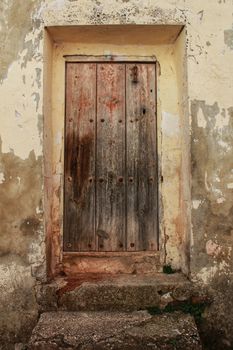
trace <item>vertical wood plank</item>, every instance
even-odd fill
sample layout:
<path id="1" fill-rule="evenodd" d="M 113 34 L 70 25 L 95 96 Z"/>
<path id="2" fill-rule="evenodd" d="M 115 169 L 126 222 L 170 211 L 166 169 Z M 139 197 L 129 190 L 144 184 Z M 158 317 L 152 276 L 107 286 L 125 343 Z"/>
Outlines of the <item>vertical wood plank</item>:
<path id="1" fill-rule="evenodd" d="M 97 149 L 96 158 L 96 230 L 98 249 L 100 251 L 121 251 L 125 250 L 125 66 L 121 64 L 115 64 L 105 63 L 97 65 L 97 140 L 96 145 Z"/>
<path id="2" fill-rule="evenodd" d="M 155 64 L 143 64 L 126 64 L 126 102 L 127 100 L 126 115 L 127 149 L 127 175 L 128 179 L 127 186 L 127 251 L 148 250 L 157 250 L 157 236 L 158 232 L 157 225 L 157 168 L 156 121 L 155 68 Z"/>
<path id="3" fill-rule="evenodd" d="M 88 251 L 95 250 L 95 229 L 94 225 L 95 221 L 95 187 L 94 183 L 95 167 L 95 136 L 96 114 L 96 64 L 92 63 L 67 63 L 66 86 L 66 100 L 65 141 L 65 174 L 64 213 L 64 251 Z"/>

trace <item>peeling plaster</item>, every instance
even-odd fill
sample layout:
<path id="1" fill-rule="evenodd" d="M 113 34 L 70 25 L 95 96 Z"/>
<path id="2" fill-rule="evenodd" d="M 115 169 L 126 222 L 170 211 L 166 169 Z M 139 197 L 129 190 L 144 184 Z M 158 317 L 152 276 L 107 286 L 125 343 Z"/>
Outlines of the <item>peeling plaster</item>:
<path id="1" fill-rule="evenodd" d="M 179 117 L 168 112 L 162 112 L 162 130 L 164 134 L 170 137 L 177 136 L 179 133 Z"/>
<path id="2" fill-rule="evenodd" d="M 232 183 L 231 170 L 233 166 L 232 159 L 232 149 L 233 139 L 232 128 L 233 124 L 231 107 L 225 105 L 221 105 L 216 101 L 208 104 L 205 100 L 195 100 L 191 102 L 192 138 L 192 196 L 202 202 L 200 207 L 199 203 L 193 201 L 192 219 L 193 227 L 192 261 L 196 274 L 197 279 L 202 281 L 207 284 L 216 279 L 221 275 L 228 274 L 232 266 L 230 262 L 232 258 L 228 247 L 229 243 L 226 244 L 226 237 L 230 236 L 232 230 L 233 208 L 231 196 L 227 186 Z M 206 239 L 206 247 L 204 246 L 203 237 Z M 206 253 L 202 253 L 205 249 Z"/>
<path id="3" fill-rule="evenodd" d="M 31 274 L 30 267 L 25 267 L 17 258 L 15 261 L 11 261 L 8 265 L 4 267 L 4 265 L 0 265 L 0 276 L 1 274 L 0 290 L 1 298 L 5 298 L 8 299 L 10 294 L 14 292 L 16 288 L 22 288 L 23 284 L 25 287 L 26 285 L 30 288 L 32 288 L 34 283 L 33 279 L 29 277 Z"/>
<path id="4" fill-rule="evenodd" d="M 230 30 L 225 30 L 224 33 L 224 41 L 225 43 L 228 47 L 229 48 L 232 50 L 233 50 L 233 29 L 228 29 Z"/>
<path id="5" fill-rule="evenodd" d="M 216 120 L 215 124 L 215 128 L 219 130 L 221 130 L 228 126 L 230 121 L 230 117 L 228 113 L 227 115 L 225 109 L 224 108 L 221 113 L 216 115 L 215 120 Z"/>
<path id="6" fill-rule="evenodd" d="M 198 127 L 206 128 L 207 122 L 204 116 L 202 109 L 199 109 L 197 117 L 198 123 Z"/>
<path id="7" fill-rule="evenodd" d="M 33 87 L 33 82 L 39 77 L 35 68 L 35 62 L 29 61 L 26 68 L 21 68 L 21 63 L 24 57 L 22 57 L 16 62 L 12 63 L 11 68 L 8 73 L 7 79 L 0 86 L 0 96 L 5 103 L 0 105 L 0 113 L 2 116 L 6 115 L 9 117 L 2 120 L 1 125 L 2 152 L 7 153 L 14 149 L 14 153 L 23 159 L 27 158 L 31 150 L 33 150 L 38 158 L 42 153 L 42 149 L 40 140 L 38 137 L 39 132 L 37 127 L 38 122 L 37 118 L 38 114 L 42 114 L 42 105 L 40 100 L 41 90 L 37 85 Z M 25 85 L 22 81 L 21 85 L 19 80 L 17 85 L 15 79 L 16 76 L 20 76 L 22 74 L 28 75 Z M 11 127 L 15 125 L 18 127 Z"/>
<path id="8" fill-rule="evenodd" d="M 208 176 L 206 171 L 205 173 L 205 179 L 204 177 L 205 181 L 205 187 L 208 192 L 209 190 L 210 192 L 211 188 L 209 184 L 207 178 L 208 180 Z"/>
<path id="9" fill-rule="evenodd" d="M 0 172 L 0 184 L 1 184 L 5 181 L 5 177 L 3 172 Z"/>
<path id="10" fill-rule="evenodd" d="M 41 172 L 41 159 L 36 159 L 35 155 L 32 151 L 29 157 L 24 160 L 21 159 L 12 153 L 3 154 L 0 147 L 0 163 L 4 168 L 4 182 L 1 183 L 0 188 L 1 207 L 0 216 L 0 229 L 1 233 L 0 250 L 3 255 L 9 253 L 16 255 L 21 257 L 25 264 L 28 263 L 28 247 L 31 241 L 37 240 L 37 244 L 40 245 L 39 239 L 40 235 L 43 237 L 42 227 L 44 222 L 40 222 L 40 214 L 36 214 L 36 208 L 41 200 L 41 187 L 42 183 Z"/>
<path id="11" fill-rule="evenodd" d="M 218 267 L 216 266 L 213 266 L 209 267 L 205 267 L 201 268 L 201 270 L 197 273 L 196 278 L 197 281 L 201 281 L 203 283 L 207 285 L 215 276 L 218 270 Z"/>
<path id="12" fill-rule="evenodd" d="M 193 200 L 192 203 L 194 209 L 198 209 L 202 202 L 202 200 Z"/>
<path id="13" fill-rule="evenodd" d="M 37 318 L 36 306 L 33 294 L 35 280 L 32 275 L 36 276 L 38 271 L 44 276 L 44 234 L 41 223 L 43 219 L 42 190 L 42 160 L 43 116 L 42 106 L 43 96 L 43 25 L 112 24 L 128 23 L 147 24 L 185 24 L 188 79 L 187 86 L 190 105 L 190 120 L 192 175 L 192 203 L 191 243 L 192 249 L 190 270 L 193 278 L 207 284 L 223 276 L 230 277 L 229 273 L 233 271 L 231 250 L 233 226 L 232 189 L 232 166 L 233 123 L 232 90 L 233 62 L 232 57 L 233 39 L 232 20 L 232 3 L 219 0 L 215 7 L 209 1 L 158 1 L 155 6 L 153 1 L 122 0 L 110 4 L 109 0 L 91 1 L 46 0 L 18 1 L 9 0 L 0 2 L 0 53 L 0 95 L 5 104 L 0 106 L 2 147 L 0 154 L 0 192 L 5 204 L 0 221 L 2 234 L 1 249 L 4 253 L 0 266 L 2 278 L 0 289 L 2 296 L 1 305 L 7 305 L 7 310 L 2 310 L 6 318 L 11 308 L 16 315 L 16 305 L 12 305 L 12 300 L 17 299 L 22 306 L 19 310 L 20 322 L 24 322 L 24 304 L 30 307 L 25 312 Z M 170 147 L 169 154 L 163 154 L 163 160 L 168 176 L 164 178 L 164 182 L 171 193 L 165 200 L 169 203 L 174 196 L 174 188 L 171 179 L 178 185 L 178 177 L 172 170 L 170 163 L 175 159 L 179 161 L 176 151 L 178 140 L 183 140 L 179 131 L 183 121 L 179 110 L 173 112 L 172 99 L 169 106 L 163 107 L 163 98 L 160 102 L 163 111 L 161 128 L 164 133 L 163 141 Z M 179 256 L 179 250 L 171 247 L 169 251 L 170 256 Z M 38 224 L 37 229 L 28 230 L 25 222 Z M 162 96 L 173 96 L 174 85 L 169 90 L 164 91 Z M 62 174 L 62 164 L 58 163 L 55 169 L 57 173 Z M 55 133 L 55 143 L 60 144 L 61 136 Z M 170 225 L 167 231 L 176 231 L 175 225 Z M 10 291 L 10 299 L 6 299 L 6 291 Z M 180 106 L 186 103 L 181 96 Z M 18 328 L 13 331 L 19 334 L 22 331 Z M 178 74 L 177 66 L 171 68 Z M 9 318 L 9 329 L 13 322 Z M 167 58 L 172 53 L 168 49 Z M 232 330 L 232 323 L 228 322 Z"/>
<path id="14" fill-rule="evenodd" d="M 218 143 L 223 149 L 225 152 L 231 151 L 232 147 L 232 145 L 230 145 L 226 142 L 222 141 L 224 140 L 219 140 Z"/>
<path id="15" fill-rule="evenodd" d="M 8 1 L 1 1 L 0 6 L 0 14 L 1 12 L 0 23 L 1 28 L 0 35 L 0 52 L 4 52 L 5 55 L 1 54 L 0 69 L 0 82 L 4 80 L 7 76 L 7 73 L 12 63 L 17 59 L 20 52 L 22 52 L 27 42 L 26 36 L 29 35 L 35 40 L 35 36 L 34 33 L 30 33 L 33 29 L 33 25 L 37 25 L 34 15 L 38 9 L 41 4 L 41 0 L 25 1 L 20 1 L 20 3 L 16 1 L 10 0 Z M 36 47 L 36 46 L 32 46 L 31 50 L 32 54 Z"/>
<path id="16" fill-rule="evenodd" d="M 210 240 L 206 242 L 206 251 L 208 255 L 218 256 L 221 250 L 221 247 L 217 244 L 211 240 Z"/>
<path id="17" fill-rule="evenodd" d="M 223 197 L 219 197 L 221 198 L 217 198 L 217 203 L 220 204 L 225 202 L 227 200 Z"/>

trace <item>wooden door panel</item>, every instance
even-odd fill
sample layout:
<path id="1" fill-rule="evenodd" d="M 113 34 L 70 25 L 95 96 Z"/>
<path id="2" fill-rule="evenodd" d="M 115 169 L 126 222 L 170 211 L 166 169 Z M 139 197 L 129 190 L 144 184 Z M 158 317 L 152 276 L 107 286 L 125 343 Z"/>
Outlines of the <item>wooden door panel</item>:
<path id="1" fill-rule="evenodd" d="M 127 250 L 131 251 L 144 250 L 153 250 L 157 249 L 157 184 L 157 156 L 156 133 L 156 128 L 155 77 L 155 64 L 126 64 L 126 98 L 127 102 L 126 115 L 126 131 L 127 145 L 126 149 L 127 169 L 128 184 L 127 185 Z"/>
<path id="2" fill-rule="evenodd" d="M 97 65 L 97 125 L 96 156 L 96 232 L 99 251 L 121 251 L 125 250 L 125 214 L 125 119 L 125 66 L 121 64 L 116 64 L 105 63 Z"/>
<path id="3" fill-rule="evenodd" d="M 95 187 L 94 183 L 95 169 L 95 137 L 96 115 L 96 64 L 92 63 L 67 63 L 66 86 L 66 101 L 65 142 L 65 195 L 64 210 L 64 251 L 88 251 L 95 250 Z"/>
<path id="4" fill-rule="evenodd" d="M 64 205 L 64 251 L 131 251 L 156 250 L 158 238 L 158 200 L 157 156 L 156 103 L 156 79 L 155 64 L 131 63 L 67 63 L 66 80 L 65 156 Z"/>

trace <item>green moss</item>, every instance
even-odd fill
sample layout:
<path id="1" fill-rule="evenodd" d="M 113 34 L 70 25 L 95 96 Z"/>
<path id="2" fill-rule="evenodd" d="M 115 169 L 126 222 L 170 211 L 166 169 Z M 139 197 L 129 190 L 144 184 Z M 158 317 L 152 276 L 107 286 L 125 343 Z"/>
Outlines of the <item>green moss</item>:
<path id="1" fill-rule="evenodd" d="M 175 339 L 171 339 L 169 342 L 171 345 L 176 346 L 177 346 L 177 340 Z"/>
<path id="2" fill-rule="evenodd" d="M 202 315 L 207 305 L 208 304 L 204 303 L 192 304 L 189 300 L 185 302 L 173 303 L 169 304 L 163 309 L 156 307 L 149 308 L 148 311 L 151 315 L 156 315 L 166 313 L 171 313 L 176 311 L 180 311 L 186 314 L 190 314 L 195 318 L 196 322 L 200 322 L 202 318 Z"/>
<path id="3" fill-rule="evenodd" d="M 168 274 L 174 274 L 176 271 L 172 269 L 171 265 L 164 265 L 163 268 L 163 273 Z"/>
<path id="4" fill-rule="evenodd" d="M 165 312 L 164 309 L 160 309 L 159 307 L 150 307 L 147 309 L 150 314 L 153 315 L 163 314 Z"/>

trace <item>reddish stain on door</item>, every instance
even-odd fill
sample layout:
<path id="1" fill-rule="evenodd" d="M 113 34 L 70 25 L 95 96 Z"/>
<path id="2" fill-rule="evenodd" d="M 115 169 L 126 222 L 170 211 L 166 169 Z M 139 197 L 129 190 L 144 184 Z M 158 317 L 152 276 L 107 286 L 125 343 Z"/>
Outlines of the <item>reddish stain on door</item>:
<path id="1" fill-rule="evenodd" d="M 154 63 L 107 63 L 67 63 L 66 76 L 65 161 L 64 216 L 64 250 L 81 252 L 90 251 L 133 251 L 156 250 L 158 239 L 158 186 L 157 163 L 156 94 L 156 72 Z"/>

